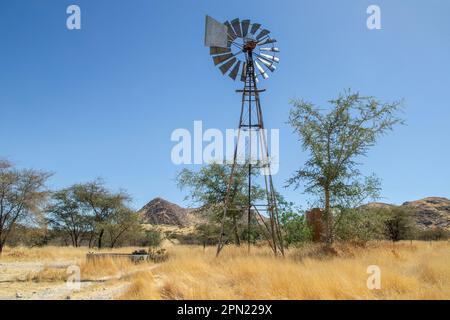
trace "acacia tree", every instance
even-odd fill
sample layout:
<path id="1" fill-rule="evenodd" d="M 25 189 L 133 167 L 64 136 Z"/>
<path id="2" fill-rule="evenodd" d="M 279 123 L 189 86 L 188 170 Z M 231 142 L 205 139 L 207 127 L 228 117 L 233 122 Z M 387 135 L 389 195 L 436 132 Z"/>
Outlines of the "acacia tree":
<path id="1" fill-rule="evenodd" d="M 20 170 L 15 168 L 8 161 L 0 160 L 0 255 L 12 232 L 17 223 L 22 222 L 33 222 L 40 210 L 40 207 L 45 200 L 48 194 L 45 184 L 51 174 L 34 170 Z"/>
<path id="2" fill-rule="evenodd" d="M 46 207 L 47 220 L 54 229 L 64 231 L 70 238 L 73 246 L 77 247 L 86 235 L 90 234 L 90 247 L 92 244 L 92 240 L 97 236 L 97 244 L 100 249 L 103 245 L 103 238 L 107 238 L 109 245 L 113 247 L 130 232 L 140 233 L 140 226 L 138 216 L 135 212 L 126 206 L 126 202 L 129 198 L 124 192 L 114 193 L 108 190 L 100 179 L 96 181 L 84 184 L 77 184 L 65 189 L 53 193 L 50 204 Z"/>
<path id="3" fill-rule="evenodd" d="M 178 175 L 176 179 L 180 189 L 187 189 L 189 193 L 186 198 L 190 200 L 196 205 L 200 207 L 199 210 L 206 215 L 210 222 L 215 223 L 220 223 L 222 218 L 223 212 L 231 170 L 231 165 L 225 165 L 213 163 L 203 167 L 198 171 L 192 171 L 184 168 Z M 246 204 L 248 200 L 248 167 L 244 166 L 236 166 L 233 182 L 231 186 L 228 202 L 226 228 L 234 234 L 235 240 L 238 245 L 240 244 L 240 237 L 238 227 L 239 222 L 242 220 L 244 212 L 241 206 Z M 251 196 L 253 200 L 262 200 L 264 195 L 264 190 L 257 185 L 252 185 Z M 256 168 L 254 172 L 256 174 Z"/>
<path id="4" fill-rule="evenodd" d="M 116 210 L 103 225 L 105 231 L 108 239 L 110 248 L 114 248 L 120 241 L 128 237 L 134 237 L 132 236 L 138 234 L 143 231 L 140 223 L 138 214 L 132 210 L 124 206 Z"/>
<path id="5" fill-rule="evenodd" d="M 78 247 L 83 237 L 90 229 L 89 216 L 84 211 L 75 193 L 74 187 L 70 187 L 53 193 L 50 204 L 46 208 L 47 221 L 49 222 L 50 226 L 56 230 L 60 230 L 70 237 L 71 242 L 74 247 Z"/>
<path id="6" fill-rule="evenodd" d="M 104 181 L 99 180 L 98 180 L 84 184 L 78 184 L 73 187 L 75 196 L 81 207 L 90 217 L 92 233 L 91 238 L 97 236 L 97 245 L 100 250 L 102 247 L 102 242 L 105 231 L 105 224 L 118 210 L 122 210 L 125 206 L 126 202 L 129 202 L 130 198 L 126 193 L 122 192 L 114 193 L 110 191 L 104 186 Z"/>
<path id="7" fill-rule="evenodd" d="M 373 97 L 365 97 L 347 90 L 336 99 L 329 101 L 332 107 L 327 113 L 310 103 L 299 99 L 291 102 L 293 106 L 290 112 L 289 123 L 299 136 L 303 149 L 309 153 L 309 157 L 304 166 L 297 171 L 287 182 L 288 186 L 292 185 L 297 188 L 304 184 L 306 192 L 316 195 L 321 206 L 325 210 L 323 215 L 326 228 L 325 240 L 328 244 L 332 244 L 334 226 L 339 221 L 334 221 L 332 208 L 340 207 L 346 207 L 360 203 L 367 197 L 377 198 L 380 182 L 375 176 L 363 177 L 359 169 L 357 159 L 366 155 L 369 149 L 376 144 L 379 137 L 392 130 L 395 125 L 403 122 L 396 114 L 401 107 L 401 102 L 384 103 Z"/>

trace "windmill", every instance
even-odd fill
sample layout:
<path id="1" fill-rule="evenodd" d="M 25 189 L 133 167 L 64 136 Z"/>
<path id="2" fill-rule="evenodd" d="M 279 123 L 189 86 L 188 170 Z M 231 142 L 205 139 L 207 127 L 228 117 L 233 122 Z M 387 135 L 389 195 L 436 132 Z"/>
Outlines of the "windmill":
<path id="1" fill-rule="evenodd" d="M 231 190 L 235 176 L 241 131 L 246 131 L 249 137 L 247 146 L 248 150 L 249 160 L 246 164 L 248 168 L 248 193 L 246 203 L 239 206 L 247 213 L 248 248 L 250 251 L 250 227 L 251 221 L 256 221 L 262 231 L 275 255 L 284 255 L 284 250 L 280 227 L 276 195 L 272 180 L 267 140 L 265 133 L 262 111 L 259 94 L 264 91 L 257 88 L 258 80 L 269 78 L 269 71 L 274 72 L 279 61 L 278 55 L 279 49 L 275 46 L 276 40 L 270 37 L 270 31 L 264 28 L 258 23 L 252 23 L 249 19 L 244 20 L 236 19 L 222 23 L 206 15 L 205 40 L 205 46 L 210 47 L 210 54 L 215 65 L 219 68 L 223 75 L 227 75 L 233 80 L 239 79 L 244 83 L 243 89 L 235 91 L 242 94 L 242 101 L 236 145 L 234 151 L 231 173 L 228 181 L 221 227 L 221 232 L 217 249 L 218 256 L 226 243 L 226 235 L 224 231 L 224 227 L 231 200 L 230 196 Z M 253 180 L 253 170 L 256 166 L 261 167 L 264 171 L 265 200 L 261 203 L 255 203 L 251 193 Z M 261 159 L 256 164 L 251 158 L 253 148 L 259 148 Z M 252 146 L 252 135 L 256 135 L 259 142 L 257 146 Z"/>

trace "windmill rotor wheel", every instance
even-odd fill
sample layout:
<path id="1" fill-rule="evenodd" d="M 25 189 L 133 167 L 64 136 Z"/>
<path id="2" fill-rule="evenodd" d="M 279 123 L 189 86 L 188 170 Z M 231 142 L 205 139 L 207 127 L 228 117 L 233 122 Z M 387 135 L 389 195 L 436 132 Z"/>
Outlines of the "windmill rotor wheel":
<path id="1" fill-rule="evenodd" d="M 277 40 L 270 37 L 270 31 L 264 28 L 258 23 L 252 23 L 247 19 L 241 21 L 237 18 L 231 21 L 227 21 L 223 24 L 227 27 L 227 47 L 210 47 L 210 54 L 215 65 L 221 70 L 222 74 L 227 75 L 234 81 L 239 77 L 242 82 L 245 82 L 246 78 L 247 59 L 251 57 L 255 70 L 256 80 L 269 78 L 269 70 L 272 74 L 276 69 L 279 62 L 278 55 L 280 51 L 276 44 Z"/>

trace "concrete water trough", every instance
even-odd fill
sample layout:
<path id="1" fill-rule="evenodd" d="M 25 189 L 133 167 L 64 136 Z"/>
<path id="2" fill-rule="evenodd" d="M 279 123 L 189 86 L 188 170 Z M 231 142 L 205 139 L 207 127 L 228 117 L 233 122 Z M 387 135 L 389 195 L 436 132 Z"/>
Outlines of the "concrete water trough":
<path id="1" fill-rule="evenodd" d="M 86 260 L 88 261 L 92 261 L 98 259 L 110 258 L 115 259 L 129 259 L 133 262 L 136 263 L 140 262 L 149 261 L 150 257 L 148 253 L 141 253 L 135 252 L 131 254 L 121 253 L 95 253 L 91 252 L 87 254 L 86 255 Z"/>

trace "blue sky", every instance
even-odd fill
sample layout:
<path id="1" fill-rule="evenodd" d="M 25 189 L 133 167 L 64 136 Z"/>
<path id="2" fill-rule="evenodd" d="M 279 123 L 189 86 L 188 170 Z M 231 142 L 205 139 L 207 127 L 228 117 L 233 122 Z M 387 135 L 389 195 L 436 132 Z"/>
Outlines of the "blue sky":
<path id="1" fill-rule="evenodd" d="M 260 85 L 267 90 L 262 101 L 267 128 L 280 128 L 280 173 L 274 177 L 276 185 L 289 200 L 304 205 L 308 198 L 301 190 L 283 189 L 284 181 L 307 159 L 287 122 L 290 98 L 302 97 L 326 108 L 328 100 L 347 88 L 388 101 L 404 99 L 406 125 L 383 138 L 364 160 L 363 173 L 375 172 L 382 180 L 384 201 L 396 203 L 431 196 L 450 196 L 449 144 L 450 134 L 450 110 L 448 95 L 450 84 L 450 2 L 440 0 L 354 1 L 292 0 L 273 1 L 137 0 L 130 1 L 110 0 L 1 0 L 0 8 L 0 155 L 20 165 L 55 172 L 49 183 L 53 189 L 102 177 L 112 189 L 124 188 L 133 196 L 136 209 L 157 195 L 181 204 L 184 196 L 177 188 L 173 177 L 181 168 L 171 163 L 170 153 L 174 143 L 169 140 L 175 128 L 193 129 L 193 120 L 202 120 L 205 128 L 233 128 L 237 122 L 241 98 L 233 91 L 241 85 L 224 77 L 213 65 L 203 41 L 204 15 L 209 14 L 222 21 L 239 17 L 258 21 L 271 30 L 281 50 L 281 63 L 274 76 Z M 71 4 L 80 5 L 82 13 L 82 30 L 69 31 L 66 27 L 66 7 Z M 368 30 L 366 9 L 371 3 L 381 6 L 382 30 Z"/>

